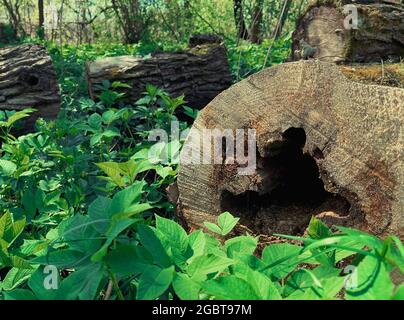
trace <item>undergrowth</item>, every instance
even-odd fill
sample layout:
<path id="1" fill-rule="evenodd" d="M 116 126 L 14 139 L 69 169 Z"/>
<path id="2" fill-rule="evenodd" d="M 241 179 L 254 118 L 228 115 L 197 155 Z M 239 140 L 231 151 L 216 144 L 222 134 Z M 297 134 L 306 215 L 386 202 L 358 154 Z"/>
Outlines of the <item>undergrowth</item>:
<path id="1" fill-rule="evenodd" d="M 142 47 L 105 46 L 59 47 L 48 45 L 56 67 L 63 94 L 63 107 L 55 121 L 37 120 L 35 132 L 16 137 L 14 131 L 23 119 L 35 111 L 31 109 L 18 112 L 0 112 L 0 299 L 336 299 L 404 299 L 404 288 L 392 274 L 402 274 L 404 267 L 404 248 L 399 239 L 393 236 L 383 240 L 360 231 L 339 227 L 336 234 L 320 221 L 313 218 L 308 228 L 306 239 L 283 235 L 285 243 L 267 245 L 260 255 L 256 250 L 259 238 L 247 234 L 234 237 L 229 236 L 239 219 L 226 212 L 219 216 L 216 224 L 206 223 L 206 230 L 196 230 L 189 234 L 175 221 L 174 207 L 167 199 L 165 189 L 176 180 L 179 154 L 183 140 L 171 136 L 170 142 L 154 142 L 146 140 L 152 130 L 158 128 L 171 132 L 167 126 L 177 120 L 175 111 L 180 109 L 194 118 L 198 112 L 185 105 L 184 97 L 171 97 L 149 84 L 143 97 L 132 105 L 125 104 L 118 89 L 126 84 L 104 81 L 102 93 L 95 102 L 87 97 L 82 78 L 83 62 L 102 56 L 129 54 L 147 54 L 149 49 Z M 241 46 L 228 44 L 233 74 L 239 79 L 262 68 L 265 59 L 268 64 L 281 62 L 287 54 L 289 37 L 273 45 L 274 50 L 268 58 L 265 49 L 271 44 Z M 186 130 L 189 124 L 179 121 L 180 130 Z"/>

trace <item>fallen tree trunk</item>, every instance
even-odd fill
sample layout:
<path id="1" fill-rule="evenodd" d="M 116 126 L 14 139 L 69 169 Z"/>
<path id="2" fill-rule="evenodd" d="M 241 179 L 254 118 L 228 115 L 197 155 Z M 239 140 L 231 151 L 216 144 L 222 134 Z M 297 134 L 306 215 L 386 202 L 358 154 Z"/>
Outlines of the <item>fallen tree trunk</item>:
<path id="1" fill-rule="evenodd" d="M 331 225 L 344 225 L 358 228 L 382 235 L 391 233 L 404 237 L 404 168 L 403 151 L 404 89 L 360 83 L 347 78 L 336 65 L 311 60 L 284 64 L 267 69 L 244 80 L 217 96 L 200 114 L 196 120 L 184 145 L 181 155 L 181 164 L 178 180 L 179 195 L 178 213 L 189 227 L 203 227 L 203 221 L 214 221 L 217 215 L 226 210 L 240 217 L 241 224 L 256 234 L 286 233 L 291 234 L 302 234 L 313 214 Z M 242 135 L 241 140 L 220 131 L 211 137 L 207 129 L 232 130 L 250 128 L 256 130 L 256 142 L 252 138 L 252 147 L 248 149 L 253 171 L 241 176 L 240 170 L 245 170 L 244 159 L 234 155 L 233 145 L 238 143 L 242 152 L 246 152 L 246 136 Z M 215 163 L 210 156 L 216 149 L 219 161 Z M 355 70 L 343 66 L 345 74 L 355 74 Z M 206 141 L 202 146 L 200 136 Z M 257 150 L 255 162 L 253 150 Z M 212 146 L 213 141 L 220 142 Z"/>
<path id="2" fill-rule="evenodd" d="M 311 58 L 319 59 L 323 61 L 343 63 L 358 63 L 379 62 L 383 60 L 389 60 L 393 62 L 399 62 L 404 56 L 404 6 L 401 1 L 379 1 L 315 0 L 299 20 L 293 36 L 292 55 L 292 61 Z M 352 24 L 351 13 L 356 13 L 345 4 L 350 5 L 358 12 L 357 28 Z M 310 46 L 309 49 L 305 49 L 306 44 Z M 352 28 L 348 27 L 349 22 Z M 344 26 L 344 21 L 348 24 Z"/>
<path id="3" fill-rule="evenodd" d="M 141 97 L 147 82 L 164 90 L 174 97 L 184 95 L 189 106 L 197 108 L 202 108 L 212 100 L 217 94 L 226 89 L 231 85 L 232 80 L 227 58 L 226 50 L 222 45 L 215 43 L 209 38 L 210 44 L 201 44 L 202 39 L 196 38 L 189 41 L 193 47 L 183 52 L 158 53 L 149 58 L 140 58 L 132 56 L 110 57 L 87 63 L 86 70 L 90 94 L 94 100 L 99 96 L 103 80 L 118 81 L 129 84 L 131 88 L 121 90 L 127 93 L 126 102 L 133 103 Z"/>
<path id="4" fill-rule="evenodd" d="M 47 53 L 45 47 L 38 45 L 27 44 L 25 45 L 7 47 L 0 49 L 0 110 L 21 110 L 32 107 L 38 110 L 27 120 L 24 130 L 28 130 L 32 129 L 33 124 L 38 117 L 49 118 L 55 118 L 59 112 L 61 99 L 55 71 L 50 57 Z"/>

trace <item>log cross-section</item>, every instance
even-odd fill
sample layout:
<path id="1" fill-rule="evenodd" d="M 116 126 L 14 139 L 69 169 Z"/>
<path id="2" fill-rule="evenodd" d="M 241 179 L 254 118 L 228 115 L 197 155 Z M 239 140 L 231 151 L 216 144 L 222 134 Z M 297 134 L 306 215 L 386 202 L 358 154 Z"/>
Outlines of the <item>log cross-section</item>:
<path id="1" fill-rule="evenodd" d="M 32 126 L 34 120 L 39 117 L 50 118 L 55 118 L 60 108 L 60 102 L 61 100 L 55 71 L 53 67 L 52 61 L 45 48 L 40 45 L 27 44 L 25 45 L 5 47 L 0 49 L 0 110 L 21 110 L 32 107 L 38 110 L 28 121 L 27 126 Z"/>
<path id="2" fill-rule="evenodd" d="M 312 215 L 319 217 L 329 224 L 351 226 L 382 235 L 391 233 L 404 237 L 404 135 L 403 131 L 404 111 L 404 89 L 359 83 L 348 79 L 335 64 L 311 60 L 283 64 L 262 71 L 236 84 L 216 97 L 198 116 L 183 147 L 178 181 L 179 195 L 179 214 L 186 220 L 189 227 L 203 227 L 203 221 L 214 221 L 220 212 L 227 211 L 241 217 L 241 223 L 258 234 L 286 233 L 302 234 Z M 257 158 L 255 171 L 248 175 L 239 175 L 236 169 L 243 167 L 236 162 L 227 162 L 227 152 L 222 163 L 216 164 L 204 157 L 205 148 L 197 137 L 206 135 L 206 129 L 234 130 L 247 128 L 256 129 Z M 194 160 L 199 158 L 205 160 L 201 164 Z"/>

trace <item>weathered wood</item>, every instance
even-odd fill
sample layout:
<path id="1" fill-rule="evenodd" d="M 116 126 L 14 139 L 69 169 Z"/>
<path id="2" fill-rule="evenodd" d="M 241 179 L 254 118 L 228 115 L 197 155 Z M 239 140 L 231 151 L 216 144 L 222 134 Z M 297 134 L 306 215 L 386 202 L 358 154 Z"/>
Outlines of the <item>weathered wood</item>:
<path id="1" fill-rule="evenodd" d="M 5 47 L 0 49 L 0 109 L 7 110 L 21 110 L 27 108 L 32 107 L 38 110 L 27 120 L 26 129 L 30 128 L 38 117 L 49 118 L 55 118 L 59 112 L 61 99 L 55 71 L 50 57 L 47 53 L 45 47 L 40 45 L 26 44 L 25 45 Z"/>
<path id="2" fill-rule="evenodd" d="M 404 237 L 404 153 L 403 125 L 404 117 L 404 89 L 360 83 L 347 78 L 335 64 L 310 60 L 283 64 L 267 69 L 236 84 L 216 97 L 200 114 L 192 127 L 181 154 L 181 164 L 178 178 L 179 198 L 179 215 L 184 217 L 189 227 L 203 227 L 203 221 L 214 221 L 217 215 L 226 210 L 241 217 L 241 224 L 257 234 L 287 233 L 302 234 L 312 215 L 319 217 L 329 224 L 351 226 L 382 235 L 391 233 Z M 191 160 L 205 155 L 197 137 L 208 129 L 256 129 L 257 147 L 257 168 L 251 175 L 239 175 L 236 170 L 243 166 L 237 163 L 231 164 L 228 157 L 224 155 L 222 164 L 194 164 Z"/>
<path id="3" fill-rule="evenodd" d="M 126 98 L 128 102 L 133 103 L 141 97 L 147 83 L 151 84 L 165 90 L 174 97 L 184 94 L 188 105 L 197 108 L 202 108 L 212 100 L 217 94 L 226 89 L 231 85 L 232 80 L 227 58 L 226 50 L 222 45 L 215 43 L 216 39 L 209 39 L 209 44 L 198 45 L 200 38 L 190 41 L 192 47 L 182 52 L 164 53 L 157 53 L 149 58 L 140 58 L 132 56 L 110 57 L 87 63 L 86 70 L 90 93 L 91 97 L 96 98 L 100 93 L 99 89 L 103 80 L 117 81 L 128 83 L 132 88 L 122 90 L 127 92 Z"/>
<path id="4" fill-rule="evenodd" d="M 350 79 L 356 81 L 369 84 L 375 84 L 394 87 L 404 88 L 404 63 L 399 63 L 397 64 L 367 64 L 341 65 L 340 69 L 343 74 Z"/>
<path id="5" fill-rule="evenodd" d="M 383 60 L 390 60 L 398 63 L 404 56 L 404 6 L 401 1 L 352 1 L 330 0 L 318 0 L 313 2 L 299 20 L 293 36 L 292 52 L 292 60 L 295 61 L 305 57 L 301 54 L 303 47 L 301 40 L 303 40 L 315 49 L 315 53 L 309 57 L 324 61 L 342 63 L 369 62 L 379 62 Z M 343 12 L 345 4 L 354 4 L 358 11 L 358 29 L 345 29 L 344 20 L 348 14 Z"/>

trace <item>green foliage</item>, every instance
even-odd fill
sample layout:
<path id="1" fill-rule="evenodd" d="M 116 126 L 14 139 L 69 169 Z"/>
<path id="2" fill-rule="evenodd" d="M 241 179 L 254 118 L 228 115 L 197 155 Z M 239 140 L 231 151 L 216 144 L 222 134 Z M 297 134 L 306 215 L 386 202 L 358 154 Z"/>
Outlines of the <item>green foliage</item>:
<path id="1" fill-rule="evenodd" d="M 294 299 L 403 299 L 403 287 L 394 283 L 391 273 L 404 270 L 404 247 L 394 235 L 383 240 L 363 232 L 341 227 L 334 233 L 322 222 L 313 218 L 308 226 L 306 239 L 284 235 L 285 243 L 271 244 L 262 249 L 257 238 L 247 234 L 231 236 L 239 219 L 226 212 L 218 216 L 216 223 L 205 222 L 206 230 L 195 230 L 189 234 L 173 218 L 173 205 L 166 198 L 165 189 L 176 180 L 179 154 L 184 141 L 173 133 L 168 135 L 169 141 L 150 142 L 146 139 L 155 128 L 170 132 L 170 123 L 177 120 L 176 113 L 180 108 L 193 119 L 198 112 L 185 105 L 185 97 L 171 97 L 159 89 L 147 84 L 143 98 L 131 104 L 126 103 L 121 89 L 127 86 L 119 82 L 104 82 L 100 96 L 96 102 L 86 96 L 81 76 L 83 61 L 102 55 L 118 55 L 133 49 L 134 55 L 141 46 L 122 46 L 54 47 L 50 45 L 63 92 L 63 108 L 57 120 L 51 121 L 37 120 L 35 132 L 17 137 L 11 134 L 34 109 L 15 112 L 0 112 L 0 260 L 0 299 L 195 299 L 261 299 L 265 300 Z M 262 68 L 268 46 L 273 46 L 266 63 L 277 63 L 286 57 L 290 40 L 287 36 L 271 44 L 230 46 L 232 66 L 235 77 L 241 78 Z M 189 124 L 179 121 L 179 130 L 186 130 Z M 57 268 L 53 278 L 50 266 Z M 237 59 L 240 52 L 244 60 Z"/>

